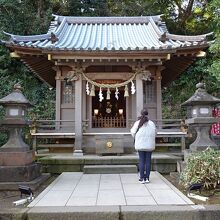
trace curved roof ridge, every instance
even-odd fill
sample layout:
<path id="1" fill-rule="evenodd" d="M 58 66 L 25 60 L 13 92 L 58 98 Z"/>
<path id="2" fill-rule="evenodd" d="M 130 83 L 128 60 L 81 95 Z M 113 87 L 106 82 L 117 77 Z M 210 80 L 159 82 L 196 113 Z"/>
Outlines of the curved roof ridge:
<path id="1" fill-rule="evenodd" d="M 58 29 L 54 30 L 54 34 L 59 35 L 62 30 L 64 27 L 67 21 L 66 22 L 66 18 L 64 18 L 61 23 L 57 28 Z"/>
<path id="2" fill-rule="evenodd" d="M 102 17 L 93 17 L 75 16 L 67 16 L 53 15 L 58 22 L 61 23 L 63 19 L 67 19 L 65 20 L 69 23 L 73 23 L 78 24 L 76 23 L 85 24 L 106 24 L 117 24 L 124 23 L 122 24 L 137 23 L 147 23 L 149 22 L 149 18 L 153 17 L 154 19 L 159 20 L 159 16 L 120 16 Z"/>
<path id="3" fill-rule="evenodd" d="M 58 16 L 53 14 L 52 13 L 52 17 L 55 17 L 53 18 L 55 19 L 51 20 L 50 25 L 48 31 L 48 33 L 54 32 L 56 29 L 58 25 Z"/>
<path id="4" fill-rule="evenodd" d="M 21 42 L 37 41 L 48 39 L 52 36 L 51 35 L 50 33 L 37 35 L 16 35 L 8 33 L 3 31 L 4 34 L 10 36 L 13 41 L 18 42 L 23 41 Z"/>
<path id="5" fill-rule="evenodd" d="M 167 33 L 166 32 L 166 37 L 173 40 L 188 41 L 202 41 L 206 40 L 207 36 L 209 36 L 213 34 L 213 32 L 210 32 L 210 33 L 199 35 L 178 35 Z"/>
<path id="6" fill-rule="evenodd" d="M 154 18 L 150 18 L 150 23 L 151 23 L 153 28 L 159 37 L 161 37 L 161 36 L 163 33 L 156 24 L 154 20 L 152 19 Z"/>

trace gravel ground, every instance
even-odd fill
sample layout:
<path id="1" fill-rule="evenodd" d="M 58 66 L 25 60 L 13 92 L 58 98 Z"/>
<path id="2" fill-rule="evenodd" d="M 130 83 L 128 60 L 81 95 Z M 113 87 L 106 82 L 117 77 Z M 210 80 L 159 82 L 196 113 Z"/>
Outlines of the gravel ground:
<path id="1" fill-rule="evenodd" d="M 15 204 L 14 206 L 13 202 L 21 199 L 20 195 L 20 191 L 19 190 L 17 191 L 0 191 L 0 209 L 5 208 L 11 208 L 15 207 Z M 43 183 L 38 189 L 33 192 L 35 199 L 51 182 L 58 176 L 51 176 L 48 180 Z M 18 207 L 24 207 L 25 205 L 21 206 L 17 206 Z M 24 195 L 23 198 L 25 198 Z"/>
<path id="2" fill-rule="evenodd" d="M 214 190 L 202 190 L 201 195 L 204 196 L 209 197 L 209 198 L 206 202 L 198 200 L 197 200 L 190 198 L 195 204 L 208 205 L 220 204 L 220 185 L 218 185 L 218 187 Z M 185 189 L 179 185 L 179 181 L 178 177 L 176 178 L 172 177 L 169 175 L 164 175 L 165 178 L 169 181 L 177 188 L 183 193 L 186 195 L 187 193 Z M 199 195 L 200 195 L 199 192 L 192 192 Z"/>

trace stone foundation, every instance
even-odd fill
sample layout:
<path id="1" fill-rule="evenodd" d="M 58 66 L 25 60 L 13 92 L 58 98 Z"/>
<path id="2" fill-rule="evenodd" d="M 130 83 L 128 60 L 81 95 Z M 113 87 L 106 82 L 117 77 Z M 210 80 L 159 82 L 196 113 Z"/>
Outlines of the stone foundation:
<path id="1" fill-rule="evenodd" d="M 0 151 L 0 166 L 24 166 L 32 163 L 33 161 L 34 155 L 34 151 L 32 150 L 28 150 L 30 151 L 24 151 L 10 152 Z"/>
<path id="2" fill-rule="evenodd" d="M 37 178 L 41 175 L 41 165 L 36 163 L 33 163 L 28 165 L 22 166 L 1 166 L 0 169 L 0 182 L 28 182 L 33 180 Z"/>

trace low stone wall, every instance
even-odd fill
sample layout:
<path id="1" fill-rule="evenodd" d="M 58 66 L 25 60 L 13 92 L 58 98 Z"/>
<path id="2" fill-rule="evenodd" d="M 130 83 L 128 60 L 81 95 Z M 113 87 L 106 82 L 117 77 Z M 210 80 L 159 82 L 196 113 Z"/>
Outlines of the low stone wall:
<path id="1" fill-rule="evenodd" d="M 156 220 L 154 219 L 173 220 L 219 220 L 220 212 L 220 205 L 208 205 L 204 206 L 200 205 L 191 205 L 189 206 L 108 206 L 80 207 L 45 207 L 23 208 L 6 209 L 2 210 L 0 208 L 0 219 L 5 220 L 61 220 L 65 219 L 72 220 L 78 219 L 79 220 L 95 220 L 99 219 L 114 220 Z"/>

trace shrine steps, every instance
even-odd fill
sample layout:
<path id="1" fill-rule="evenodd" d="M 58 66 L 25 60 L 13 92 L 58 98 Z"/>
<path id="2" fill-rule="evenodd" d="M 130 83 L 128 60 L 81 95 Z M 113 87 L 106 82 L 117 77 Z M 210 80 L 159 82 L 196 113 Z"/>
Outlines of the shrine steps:
<path id="1" fill-rule="evenodd" d="M 105 172 L 111 173 L 109 172 L 119 173 L 123 171 L 126 172 L 137 172 L 138 156 L 135 152 L 134 154 L 123 155 L 119 156 L 105 156 L 91 155 L 75 156 L 72 154 L 55 154 L 38 157 L 38 161 L 42 164 L 43 172 L 54 174 L 59 174 L 63 172 L 84 172 L 84 169 L 88 170 L 89 167 L 90 171 L 85 172 L 96 172 L 100 173 Z M 152 157 L 152 170 L 157 171 L 161 173 L 168 173 L 177 171 L 177 161 L 182 161 L 183 156 L 180 152 L 179 154 L 160 152 L 153 152 Z M 95 165 L 97 167 L 91 167 Z M 121 165 L 121 171 L 119 170 Z"/>
<path id="2" fill-rule="evenodd" d="M 84 173 L 87 174 L 107 174 L 124 173 L 137 173 L 137 165 L 85 165 L 83 169 Z"/>

